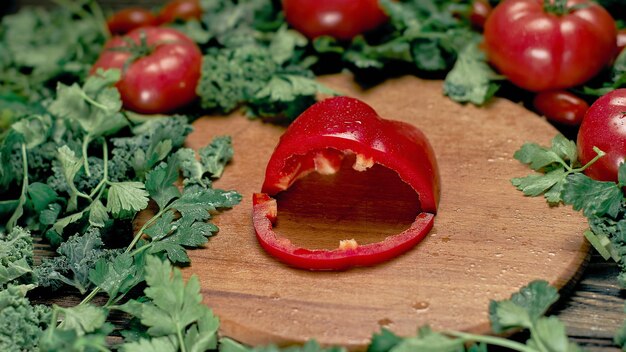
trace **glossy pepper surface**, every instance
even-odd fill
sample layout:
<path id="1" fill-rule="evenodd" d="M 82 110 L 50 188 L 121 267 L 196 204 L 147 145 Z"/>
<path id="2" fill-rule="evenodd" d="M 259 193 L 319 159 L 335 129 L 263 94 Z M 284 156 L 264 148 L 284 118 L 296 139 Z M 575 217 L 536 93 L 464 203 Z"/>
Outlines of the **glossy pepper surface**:
<path id="1" fill-rule="evenodd" d="M 347 97 L 336 97 L 324 100 L 312 106 L 294 121 L 282 136 L 268 163 L 261 193 L 254 194 L 253 221 L 257 238 L 264 249 L 278 259 L 294 267 L 313 270 L 340 270 L 355 266 L 373 265 L 390 259 L 414 247 L 432 228 L 439 198 L 439 175 L 434 152 L 425 135 L 413 125 L 398 121 L 383 119 L 370 106 L 359 100 Z M 277 216 L 277 202 L 271 196 L 287 189 L 296 181 L 310 173 L 332 174 L 338 171 L 345 156 L 350 154 L 357 156 L 353 168 L 359 171 L 365 171 L 376 163 L 396 172 L 402 181 L 412 187 L 419 199 L 421 211 L 410 228 L 399 234 L 388 237 L 380 242 L 360 246 L 355 240 L 341 241 L 338 249 L 329 250 L 313 250 L 295 247 L 287 238 L 278 236 L 272 229 Z"/>

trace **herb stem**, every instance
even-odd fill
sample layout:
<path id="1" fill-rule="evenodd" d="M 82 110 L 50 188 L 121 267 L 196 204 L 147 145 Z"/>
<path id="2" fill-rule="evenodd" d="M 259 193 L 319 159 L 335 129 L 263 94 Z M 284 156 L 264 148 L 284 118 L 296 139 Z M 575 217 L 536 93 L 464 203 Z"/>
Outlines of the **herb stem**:
<path id="1" fill-rule="evenodd" d="M 109 110 L 110 109 L 106 106 L 98 102 L 92 98 L 87 95 L 84 91 L 80 90 L 78 94 L 86 101 L 92 105 L 100 109 L 108 112 Z"/>
<path id="2" fill-rule="evenodd" d="M 102 179 L 91 192 L 89 196 L 93 198 L 97 193 L 97 199 L 101 198 L 102 192 L 102 187 L 106 184 L 108 183 L 108 146 L 106 140 L 102 139 L 103 147 L 103 177 Z"/>
<path id="3" fill-rule="evenodd" d="M 11 231 L 13 227 L 17 224 L 17 222 L 23 213 L 23 207 L 25 203 L 26 199 L 26 193 L 28 189 L 29 184 L 28 171 L 28 157 L 25 143 L 21 143 L 21 147 L 23 174 L 22 188 L 18 204 L 14 212 L 8 221 L 6 225 L 7 229 Z"/>
<path id="4" fill-rule="evenodd" d="M 88 146 L 91 140 L 91 138 L 89 134 L 87 134 L 83 140 L 82 147 L 83 164 L 84 164 L 85 173 L 87 177 L 91 177 L 91 175 L 88 160 Z"/>
<path id="5" fill-rule="evenodd" d="M 593 149 L 597 154 L 595 157 L 583 166 L 582 167 L 575 170 L 575 171 L 582 172 L 602 157 L 606 155 L 607 154 L 595 146 Z"/>
<path id="6" fill-rule="evenodd" d="M 135 236 L 133 240 L 126 249 L 124 253 L 129 253 L 133 247 L 134 247 L 141 237 L 144 231 L 155 221 L 160 217 L 167 211 L 169 210 L 169 207 L 165 207 L 165 208 L 161 210 L 155 215 L 146 222 L 138 231 Z"/>
<path id="7" fill-rule="evenodd" d="M 452 331 L 444 331 L 443 333 L 447 335 L 462 339 L 466 342 L 470 341 L 477 342 L 482 342 L 490 345 L 502 347 L 521 352 L 537 352 L 536 350 L 518 342 L 513 341 L 499 337 L 478 335 L 474 334 Z"/>
<path id="8" fill-rule="evenodd" d="M 147 243 L 147 244 L 134 250 L 134 251 L 129 254 L 132 256 L 134 256 L 138 254 L 144 250 L 147 249 L 152 246 L 152 243 Z"/>
<path id="9" fill-rule="evenodd" d="M 177 328 L 177 336 L 179 343 L 180 347 L 180 351 L 182 352 L 186 352 L 186 347 L 184 343 L 184 340 L 182 335 L 181 328 Z"/>
<path id="10" fill-rule="evenodd" d="M 91 291 L 89 295 L 84 298 L 79 304 L 79 305 L 83 305 L 89 303 L 100 291 L 100 287 L 97 287 Z"/>

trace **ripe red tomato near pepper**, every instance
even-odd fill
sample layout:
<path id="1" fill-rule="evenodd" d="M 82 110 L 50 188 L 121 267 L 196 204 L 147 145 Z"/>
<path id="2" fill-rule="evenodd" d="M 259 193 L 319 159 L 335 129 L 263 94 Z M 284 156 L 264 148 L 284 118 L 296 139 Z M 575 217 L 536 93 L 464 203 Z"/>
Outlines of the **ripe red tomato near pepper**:
<path id="1" fill-rule="evenodd" d="M 158 24 L 158 20 L 156 16 L 152 14 L 152 12 L 146 9 L 135 7 L 123 9 L 115 13 L 107 19 L 107 26 L 111 34 L 116 35 L 122 35 L 127 33 L 134 29 L 142 27 L 154 26 Z"/>
<path id="2" fill-rule="evenodd" d="M 592 160 L 598 154 L 593 150 L 594 146 L 607 153 L 584 171 L 587 176 L 600 181 L 617 181 L 619 165 L 625 161 L 626 155 L 626 89 L 618 89 L 601 97 L 593 103 L 585 116 L 578 132 L 577 143 L 579 158 L 583 165 Z"/>
<path id="3" fill-rule="evenodd" d="M 512 82 L 522 88 L 532 91 L 541 91 L 567 88 L 582 84 L 593 77 L 612 60 L 616 43 L 616 25 L 610 14 L 602 7 L 594 2 L 586 0 L 555 1 L 531 0 L 506 0 L 497 5 L 487 20 L 484 31 L 485 47 L 489 61 Z M 550 4 L 554 8 L 545 8 Z"/>
<path id="4" fill-rule="evenodd" d="M 355 266 L 373 265 L 390 259 L 409 250 L 422 240 L 432 228 L 439 198 L 439 174 L 433 150 L 424 134 L 417 128 L 406 123 L 382 118 L 368 105 L 356 99 L 345 97 L 337 97 L 324 100 L 312 106 L 297 118 L 282 136 L 268 163 L 261 193 L 255 194 L 253 198 L 253 222 L 257 238 L 264 249 L 278 259 L 294 267 L 312 270 L 340 270 Z M 360 246 L 355 240 L 341 241 L 339 248 L 332 250 L 313 250 L 296 247 L 286 238 L 278 236 L 272 229 L 277 217 L 277 202 L 272 196 L 287 189 L 300 178 L 312 172 L 331 174 L 338 171 L 346 154 L 356 154 L 356 160 L 352 168 L 363 172 L 376 163 L 395 171 L 403 181 L 413 188 L 420 202 L 421 211 L 410 228 L 399 234 L 391 236 L 380 242 Z"/>
<path id="5" fill-rule="evenodd" d="M 563 125 L 576 126 L 580 125 L 586 113 L 589 108 L 589 104 L 584 100 L 570 92 L 561 90 L 547 91 L 538 93 L 533 100 L 533 104 L 536 110 L 544 116 L 550 121 Z"/>
<path id="6" fill-rule="evenodd" d="M 200 19 L 203 12 L 199 0 L 174 0 L 165 4 L 165 5 L 159 12 L 159 17 L 160 23 L 170 23 L 176 20 L 183 20 Z"/>
<path id="7" fill-rule="evenodd" d="M 471 5 L 471 9 L 469 17 L 470 23 L 475 27 L 480 29 L 484 28 L 485 23 L 490 14 L 493 9 L 491 5 L 488 0 L 474 0 Z"/>
<path id="8" fill-rule="evenodd" d="M 196 87 L 200 76 L 202 57 L 201 51 L 195 43 L 185 35 L 171 28 L 148 27 L 134 30 L 123 37 L 114 37 L 107 42 L 101 55 L 92 68 L 93 73 L 99 68 L 108 69 L 116 68 L 122 70 L 122 76 L 117 85 L 125 108 L 134 111 L 147 114 L 166 113 L 182 107 L 194 101 L 196 97 Z"/>
<path id="9" fill-rule="evenodd" d="M 360 34 L 373 30 L 387 21 L 387 17 L 379 5 L 378 0 L 283 0 L 282 4 L 286 19 L 291 26 L 310 38 L 326 35 L 343 40 L 348 40 Z"/>

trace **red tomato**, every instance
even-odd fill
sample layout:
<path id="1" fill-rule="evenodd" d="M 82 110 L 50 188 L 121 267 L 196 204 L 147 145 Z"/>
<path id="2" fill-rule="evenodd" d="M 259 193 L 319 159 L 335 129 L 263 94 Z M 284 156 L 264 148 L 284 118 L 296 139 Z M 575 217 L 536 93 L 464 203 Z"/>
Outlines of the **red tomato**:
<path id="1" fill-rule="evenodd" d="M 159 13 L 159 19 L 161 23 L 170 23 L 176 20 L 183 20 L 200 19 L 202 15 L 202 9 L 200 5 L 199 0 L 174 0 L 169 2 L 163 7 Z"/>
<path id="2" fill-rule="evenodd" d="M 547 91 L 539 93 L 534 97 L 533 104 L 536 110 L 549 120 L 558 124 L 576 126 L 580 125 L 589 107 L 588 103 L 584 100 L 573 94 L 567 91 L 556 90 L 558 91 Z"/>
<path id="3" fill-rule="evenodd" d="M 616 44 L 616 25 L 610 14 L 602 6 L 587 0 L 571 0 L 567 2 L 568 10 L 562 15 L 547 12 L 544 8 L 544 0 L 505 0 L 496 7 L 487 20 L 484 31 L 486 51 L 490 62 L 513 83 L 522 88 L 532 91 L 541 91 L 567 88 L 581 84 L 593 77 L 612 59 Z"/>
<path id="4" fill-rule="evenodd" d="M 117 12 L 107 19 L 107 25 L 111 34 L 118 35 L 125 34 L 132 30 L 137 28 L 157 25 L 159 20 L 148 10 L 142 8 L 134 7 L 124 9 Z"/>
<path id="5" fill-rule="evenodd" d="M 619 89 L 606 94 L 595 101 L 587 112 L 579 129 L 577 143 L 580 162 L 585 164 L 595 157 L 596 153 L 593 149 L 594 145 L 607 154 L 602 157 L 591 166 L 585 170 L 585 174 L 594 179 L 604 181 L 617 181 L 618 167 L 626 159 L 626 89 Z"/>
<path id="6" fill-rule="evenodd" d="M 348 40 L 357 35 L 374 29 L 387 21 L 387 17 L 380 7 L 377 0 L 283 0 L 283 9 L 288 23 L 309 38 L 313 38 L 324 35 L 332 36 L 337 39 Z"/>
<path id="7" fill-rule="evenodd" d="M 185 35 L 171 28 L 148 27 L 136 29 L 123 37 L 115 37 L 107 42 L 101 55 L 90 71 L 95 72 L 98 68 L 107 69 L 115 68 L 123 69 L 121 80 L 117 84 L 125 108 L 137 112 L 150 114 L 171 112 L 192 102 L 196 97 L 195 92 L 201 69 L 202 55 L 197 45 Z M 143 56 L 136 57 L 139 52 L 146 52 Z M 143 37 L 146 45 L 142 46 Z M 135 45 L 129 44 L 130 40 Z"/>
<path id="8" fill-rule="evenodd" d="M 487 0 L 474 0 L 472 3 L 471 10 L 469 18 L 472 25 L 480 29 L 484 28 L 485 23 L 490 14 L 492 10 L 492 6 L 490 4 Z"/>

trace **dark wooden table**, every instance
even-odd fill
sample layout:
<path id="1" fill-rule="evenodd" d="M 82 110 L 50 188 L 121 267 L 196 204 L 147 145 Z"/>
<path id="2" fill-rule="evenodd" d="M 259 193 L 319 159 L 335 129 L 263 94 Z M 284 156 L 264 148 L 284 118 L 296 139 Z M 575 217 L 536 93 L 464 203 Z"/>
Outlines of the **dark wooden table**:
<path id="1" fill-rule="evenodd" d="M 554 308 L 553 313 L 557 316 L 567 325 L 568 333 L 573 341 L 578 343 L 587 350 L 598 352 L 619 351 L 612 341 L 614 334 L 626 317 L 624 310 L 626 291 L 619 288 L 616 278 L 620 270 L 614 262 L 606 262 L 597 253 L 592 253 L 588 263 L 578 282 L 567 291 L 562 293 L 562 298 Z M 103 7 L 109 9 L 117 9 L 132 6 L 143 6 L 147 7 L 156 6 L 165 2 L 164 0 L 99 0 Z M 52 6 L 52 0 L 18 0 L 15 7 L 34 5 Z M 69 304 L 78 303 L 79 299 L 72 295 L 55 298 L 55 302 Z M 11 1 L 7 1 L 3 6 L 9 9 Z M 523 336 L 513 338 L 523 339 Z"/>

